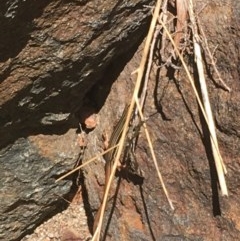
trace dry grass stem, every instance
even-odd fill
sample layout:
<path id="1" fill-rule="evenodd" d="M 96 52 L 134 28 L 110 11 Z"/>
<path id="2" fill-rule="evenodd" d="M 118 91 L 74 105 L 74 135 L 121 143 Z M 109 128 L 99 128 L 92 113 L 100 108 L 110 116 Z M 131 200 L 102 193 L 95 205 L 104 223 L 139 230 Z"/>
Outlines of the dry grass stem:
<path id="1" fill-rule="evenodd" d="M 179 51 L 176 47 L 174 41 L 171 36 L 169 32 L 163 22 L 160 23 L 162 24 L 164 29 L 165 29 L 168 36 L 174 47 L 177 54 L 178 54 L 179 58 L 180 59 L 186 73 L 189 81 L 190 81 L 192 87 L 198 103 L 203 115 L 208 127 L 209 131 L 211 137 L 214 136 L 211 129 L 209 127 L 209 122 L 207 116 L 200 98 L 197 90 L 195 86 L 194 81 L 183 58 L 183 57 Z M 215 147 L 216 147 L 219 145 L 216 143 L 214 138 L 212 138 L 213 143 Z M 220 160 L 222 159 L 217 147 L 214 149 L 217 151 L 218 151 L 218 153 L 216 153 L 220 156 Z"/>
<path id="2" fill-rule="evenodd" d="M 213 133 L 212 128 L 210 128 L 209 120 L 200 98 L 197 90 L 195 86 L 194 81 L 186 64 L 181 53 L 179 51 L 171 35 L 163 21 L 160 18 L 159 20 L 166 32 L 183 66 L 186 72 L 188 79 L 190 82 L 192 87 L 198 103 L 203 115 L 208 127 L 210 135 L 211 141 L 214 147 L 213 150 L 214 154 L 218 156 L 217 160 L 217 165 L 216 167 L 220 165 L 222 167 L 222 171 L 226 172 L 226 169 L 223 163 L 221 155 L 219 151 L 218 144 L 215 137 L 217 135 Z M 224 173 L 219 172 L 218 175 L 220 179 L 219 182 L 221 181 L 223 185 L 224 181 L 225 183 L 225 178 L 221 178 L 224 177 Z M 226 192 L 226 188 L 224 188 L 224 184 L 223 186 L 220 186 L 223 195 L 227 195 Z M 194 25 L 191 27 L 196 29 L 196 24 Z M 191 4 L 189 2 L 189 9 L 191 8 Z M 195 34 L 194 38 L 199 36 L 197 36 Z"/>
<path id="3" fill-rule="evenodd" d="M 208 95 L 207 87 L 205 79 L 204 71 L 201 52 L 200 43 L 199 45 L 200 38 L 197 31 L 197 27 L 195 17 L 194 18 L 193 5 L 192 0 L 190 0 L 189 3 L 189 14 L 192 26 L 193 36 L 194 51 L 195 57 L 195 61 L 197 65 L 199 80 L 202 96 L 204 108 L 206 112 L 206 116 L 208 120 L 208 127 L 211 132 L 210 141 L 211 139 L 211 145 L 212 149 L 218 176 L 220 186 L 222 193 L 222 195 L 228 195 L 227 187 L 224 175 L 224 171 L 226 174 L 226 168 L 221 157 L 218 145 L 214 122 L 210 103 Z"/>
<path id="4" fill-rule="evenodd" d="M 110 151 L 118 147 L 118 145 L 114 145 L 116 146 L 112 146 L 112 147 L 107 149 L 106 151 L 102 152 L 99 154 L 88 160 L 81 165 L 73 169 L 64 175 L 57 179 L 56 180 L 55 182 L 57 182 L 65 178 L 70 175 L 79 170 L 83 167 L 87 165 L 97 159 L 104 155 Z"/>
<path id="5" fill-rule="evenodd" d="M 140 105 L 142 110 L 146 97 L 147 93 L 147 88 L 149 80 L 150 73 L 152 65 L 154 52 L 155 47 L 158 35 L 159 35 L 161 28 L 162 30 L 161 26 L 156 24 L 155 29 L 152 40 L 151 44 L 150 51 L 148 58 L 146 72 L 144 77 L 144 81 L 143 88 L 140 100 Z M 168 0 L 164 0 L 164 1 L 162 5 L 162 12 L 161 12 L 159 17 L 161 18 L 163 17 L 167 22 L 167 17 L 166 13 L 167 5 Z"/>
<path id="6" fill-rule="evenodd" d="M 123 150 L 124 144 L 126 137 L 130 120 L 133 112 L 134 110 L 135 101 L 135 97 L 138 98 L 138 95 L 146 63 L 152 38 L 157 21 L 160 10 L 161 4 L 161 0 L 158 0 L 155 7 L 153 16 L 147 37 L 143 52 L 143 55 L 137 73 L 137 78 L 135 86 L 134 91 L 129 108 L 126 118 L 126 121 L 123 130 L 122 135 L 119 142 L 119 146 L 117 151 L 115 160 L 113 165 L 111 174 L 109 178 L 109 182 L 106 186 L 106 188 L 102 204 L 99 221 L 97 228 L 92 240 L 97 241 L 99 240 L 100 236 L 100 232 L 102 225 L 104 212 L 106 207 L 107 199 L 111 184 L 113 180 L 121 154 Z"/>
<path id="7" fill-rule="evenodd" d="M 145 133 L 148 143 L 153 160 L 158 176 L 161 184 L 163 188 L 163 190 L 165 194 L 169 204 L 172 209 L 173 211 L 174 209 L 174 207 L 170 198 L 169 199 L 169 195 L 165 185 L 161 174 L 159 169 L 157 161 L 153 147 L 149 132 L 148 131 L 147 125 L 146 125 L 144 117 L 138 99 L 136 99 L 136 103 L 138 110 L 140 116 L 143 123 L 143 125 Z"/>

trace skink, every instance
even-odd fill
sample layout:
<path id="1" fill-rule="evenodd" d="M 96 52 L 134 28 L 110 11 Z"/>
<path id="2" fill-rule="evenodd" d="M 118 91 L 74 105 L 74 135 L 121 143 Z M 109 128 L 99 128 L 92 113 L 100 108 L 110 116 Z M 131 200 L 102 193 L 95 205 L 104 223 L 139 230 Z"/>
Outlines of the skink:
<path id="1" fill-rule="evenodd" d="M 110 148 L 117 145 L 121 137 L 122 133 L 124 127 L 127 114 L 129 106 L 127 105 L 126 105 L 122 114 L 122 115 L 114 129 L 112 133 L 109 141 L 109 145 L 108 147 Z M 106 186 L 109 180 L 109 179 L 112 169 L 113 163 L 114 165 L 115 158 L 117 151 L 118 148 L 115 148 L 111 150 L 104 155 L 104 158 L 106 162 L 105 167 L 105 181 L 104 196 L 105 194 Z M 96 230 L 99 220 L 102 207 L 102 203 L 95 217 L 93 228 L 93 233 Z"/>
<path id="2" fill-rule="evenodd" d="M 128 110 L 128 106 L 125 106 L 125 107 L 120 119 L 119 120 L 113 131 L 109 141 L 109 148 L 110 148 L 117 145 L 121 137 L 127 114 Z M 109 178 L 109 177 L 111 173 L 112 167 L 114 163 L 116 154 L 118 148 L 115 148 L 105 154 L 104 156 L 105 162 L 106 160 L 105 169 L 105 187 L 108 182 Z"/>

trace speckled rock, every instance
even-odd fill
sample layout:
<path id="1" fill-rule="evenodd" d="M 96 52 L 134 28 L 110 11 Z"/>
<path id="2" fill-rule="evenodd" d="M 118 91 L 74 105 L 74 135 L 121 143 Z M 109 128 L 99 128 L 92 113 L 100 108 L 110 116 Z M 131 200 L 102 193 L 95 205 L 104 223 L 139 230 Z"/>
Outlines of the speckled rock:
<path id="1" fill-rule="evenodd" d="M 55 179 L 61 174 L 72 168 L 76 163 L 80 149 L 78 144 L 76 131 L 79 127 L 78 114 L 81 107 L 85 101 L 89 101 L 88 94 L 91 89 L 105 74 L 106 69 L 112 61 L 132 48 L 145 34 L 147 19 L 150 14 L 150 8 L 143 7 L 154 1 L 144 0 L 119 2 L 111 1 L 61 1 L 2 0 L 0 4 L 0 113 L 0 188 L 0 240 L 18 240 L 61 207 L 61 197 L 69 193 L 72 185 L 72 180 L 66 180 L 56 184 Z"/>

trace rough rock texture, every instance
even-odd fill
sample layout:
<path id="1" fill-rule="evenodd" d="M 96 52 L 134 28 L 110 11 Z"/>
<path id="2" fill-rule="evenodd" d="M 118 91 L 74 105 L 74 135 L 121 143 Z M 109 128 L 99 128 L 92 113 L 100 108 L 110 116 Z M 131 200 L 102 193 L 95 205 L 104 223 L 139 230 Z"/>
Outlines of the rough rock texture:
<path id="1" fill-rule="evenodd" d="M 140 49 L 112 87 L 111 84 L 118 75 L 123 65 L 131 55 L 130 49 L 138 44 L 145 32 L 146 17 L 150 9 L 142 5 L 148 5 L 150 1 L 26 1 L 0 1 L 1 34 L 0 45 L 0 132 L 1 136 L 0 145 L 0 240 L 18 240 L 63 206 L 62 197 L 71 192 L 72 182 L 67 179 L 56 184 L 55 178 L 75 166 L 80 150 L 76 132 L 82 105 L 93 105 L 97 111 L 101 108 L 109 91 L 111 91 L 99 115 L 97 128 L 86 136 L 87 146 L 84 159 L 91 157 L 102 151 L 102 135 L 105 131 L 110 134 L 125 105 L 129 100 L 136 76 L 130 74 L 136 69 L 140 60 Z M 218 45 L 215 55 L 221 74 L 232 89 L 232 93 L 225 92 L 211 80 L 212 68 L 208 66 L 208 84 L 213 111 L 217 126 L 221 152 L 228 169 L 227 182 L 229 190 L 229 198 L 222 198 L 218 190 L 211 152 L 205 125 L 190 87 L 183 71 L 173 73 L 171 69 L 154 68 L 149 85 L 145 113 L 156 153 L 165 183 L 175 207 L 174 212 L 170 209 L 159 183 L 150 156 L 143 132 L 140 136 L 136 152 L 137 159 L 144 176 L 143 182 L 121 175 L 115 181 L 111 191 L 112 198 L 109 203 L 105 217 L 104 230 L 108 240 L 157 240 L 161 241 L 192 240 L 240 240 L 239 200 L 240 154 L 239 128 L 239 94 L 240 88 L 239 37 L 240 7 L 238 1 L 226 1 L 212 1 L 202 8 L 206 1 L 197 1 L 197 9 L 208 38 L 212 50 Z M 98 208 L 103 194 L 104 176 L 104 161 L 100 158 L 83 170 L 84 186 L 83 198 L 90 230 L 93 220 L 93 215 Z M 192 69 L 193 57 L 189 55 L 189 65 Z"/>
<path id="2" fill-rule="evenodd" d="M 0 4 L 0 131 L 0 174 L 1 187 L 0 192 L 0 240 L 18 240 L 59 208 L 63 195 L 70 193 L 72 182 L 66 180 L 55 184 L 56 177 L 75 166 L 80 150 L 77 140 L 78 112 L 84 101 L 91 102 L 86 94 L 102 77 L 108 65 L 119 56 L 127 52 L 143 37 L 146 28 L 147 18 L 150 14 L 150 10 L 142 5 L 148 5 L 151 1 L 59 1 L 3 0 Z M 94 106 L 101 107 L 100 103 Z M 105 94 L 102 94 L 102 102 Z"/>
<path id="3" fill-rule="evenodd" d="M 240 5 L 234 1 L 215 1 L 208 4 L 203 8 L 204 2 L 199 0 L 197 10 L 202 9 L 198 16 L 203 24 L 211 50 L 218 46 L 215 55 L 220 73 L 233 92 L 228 93 L 221 88 L 210 64 L 207 64 L 207 80 L 210 98 L 215 119 L 221 152 L 228 170 L 226 178 L 229 191 L 229 198 L 222 197 L 219 190 L 206 125 L 199 110 L 194 94 L 183 70 L 173 72 L 172 68 L 154 68 L 149 85 L 145 113 L 148 118 L 147 123 L 149 127 L 160 168 L 169 193 L 176 211 L 171 210 L 161 188 L 150 156 L 150 152 L 143 133 L 139 139 L 136 154 L 138 162 L 144 174 L 143 184 L 134 182 L 121 176 L 115 179 L 111 192 L 111 198 L 108 203 L 104 223 L 103 236 L 108 240 L 149 240 L 170 241 L 183 240 L 187 241 L 206 240 L 239 240 L 240 235 L 239 204 L 239 169 L 240 161 L 239 144 L 239 120 L 240 82 L 239 37 Z M 96 151 L 96 142 L 101 140 L 101 134 L 106 130 L 110 134 L 115 122 L 105 120 L 119 119 L 125 103 L 130 98 L 136 76 L 130 76 L 140 61 L 140 48 L 114 84 L 99 118 L 103 130 L 98 133 L 96 139 L 92 138 L 91 144 Z M 97 211 L 103 195 L 104 175 L 103 165 L 96 162 L 85 168 L 84 174 L 91 211 Z M 193 55 L 188 60 L 191 71 L 195 71 L 193 64 Z M 209 60 L 206 55 L 206 64 Z"/>
<path id="4" fill-rule="evenodd" d="M 1 221 L 0 236 L 2 240 L 16 240 L 24 234 L 32 230 L 38 224 L 45 220 L 47 216 L 61 210 L 67 204 L 60 198 L 70 192 L 72 185 L 70 181 L 63 181 L 59 183 L 55 183 L 55 176 L 63 172 L 65 168 L 69 168 L 74 165 L 79 153 L 79 148 L 76 141 L 76 135 L 75 130 L 71 129 L 65 134 L 60 137 L 57 135 L 44 135 L 40 134 L 32 136 L 28 136 L 28 138 L 19 138 L 12 144 L 1 150 L 0 155 L 1 174 L 0 179 L 1 192 L 0 193 L 1 202 L 0 206 L 1 214 L 0 219 Z M 63 144 L 68 142 L 68 145 Z"/>

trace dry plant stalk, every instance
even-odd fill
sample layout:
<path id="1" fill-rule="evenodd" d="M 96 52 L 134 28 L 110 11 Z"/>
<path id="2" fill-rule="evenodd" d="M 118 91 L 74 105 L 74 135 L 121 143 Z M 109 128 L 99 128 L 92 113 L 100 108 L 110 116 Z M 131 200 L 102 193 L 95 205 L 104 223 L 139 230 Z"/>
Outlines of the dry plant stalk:
<path id="1" fill-rule="evenodd" d="M 55 182 L 57 182 L 65 178 L 70 175 L 79 170 L 83 167 L 89 164 L 102 156 L 114 149 L 118 147 L 118 145 L 114 145 L 116 146 L 112 146 L 112 147 L 107 149 L 106 151 L 102 152 L 99 154 L 88 160 L 81 165 L 73 169 L 57 179 L 56 180 Z"/>
<path id="2" fill-rule="evenodd" d="M 192 0 L 189 0 L 189 14 L 192 26 L 193 36 L 193 40 L 195 57 L 195 61 L 197 65 L 199 80 L 202 96 L 204 108 L 206 112 L 206 116 L 208 120 L 208 127 L 210 131 L 211 129 L 211 135 L 210 137 L 212 150 L 216 168 L 217 170 L 218 178 L 222 194 L 228 196 L 228 192 L 226 183 L 224 175 L 225 172 L 226 174 L 226 168 L 223 162 L 219 149 L 217 139 L 213 117 L 210 103 L 208 95 L 207 87 L 205 78 L 204 74 L 204 70 L 202 61 L 201 48 L 199 43 L 200 39 L 197 29 L 196 21 L 194 16 Z"/>
<path id="3" fill-rule="evenodd" d="M 147 93 L 147 88 L 149 80 L 150 73 L 152 65 L 154 52 L 155 47 L 157 38 L 161 29 L 160 25 L 156 25 L 154 33 L 152 39 L 150 50 L 147 63 L 146 72 L 144 78 L 143 90 L 142 91 L 140 101 L 140 106 L 142 110 L 146 97 Z M 160 14 L 159 18 L 164 18 L 165 22 L 167 19 L 167 13 L 166 15 L 167 9 L 167 4 L 168 0 L 164 0 L 163 4 L 162 5 L 162 11 Z"/>
<path id="4" fill-rule="evenodd" d="M 103 217 L 106 206 L 108 194 L 110 189 L 111 184 L 113 180 L 121 154 L 123 150 L 126 137 L 131 117 L 133 113 L 135 104 L 135 100 L 138 99 L 138 95 L 139 93 L 140 87 L 144 73 L 145 67 L 147 60 L 151 43 L 153 36 L 158 17 L 160 10 L 161 4 L 161 0 L 158 0 L 155 7 L 154 12 L 149 30 L 143 52 L 143 54 L 139 67 L 136 72 L 137 74 L 137 78 L 134 90 L 128 112 L 126 117 L 126 121 L 123 130 L 122 135 L 119 142 L 119 146 L 117 151 L 115 160 L 113 165 L 111 174 L 109 178 L 109 182 L 106 186 L 104 198 L 103 198 L 101 211 L 97 228 L 92 239 L 94 241 L 99 241 L 100 237 L 100 233 L 103 221 Z"/>
<path id="5" fill-rule="evenodd" d="M 159 169 L 157 161 L 153 147 L 153 146 L 147 126 L 145 122 L 144 115 L 143 117 L 142 109 L 138 100 L 139 99 L 135 99 L 135 100 L 137 107 L 141 120 L 143 123 L 143 125 L 145 133 L 148 143 L 153 160 L 157 173 L 165 195 L 172 210 L 174 210 L 174 207 L 170 198 L 167 190 L 165 185 L 161 174 Z"/>
<path id="6" fill-rule="evenodd" d="M 223 161 L 221 155 L 219 151 L 216 135 L 214 123 L 213 119 L 211 114 L 209 114 L 209 110 L 210 104 L 206 104 L 206 100 L 203 106 L 203 104 L 200 98 L 197 90 L 195 86 L 194 81 L 186 64 L 181 53 L 179 51 L 173 39 L 164 22 L 160 19 L 159 20 L 160 24 L 162 25 L 168 36 L 184 68 L 192 87 L 198 103 L 203 115 L 206 122 L 209 130 L 214 158 L 216 167 L 218 172 L 218 176 L 221 190 L 223 195 L 228 195 L 226 184 L 224 176 L 224 171 L 226 174 L 226 169 L 223 163 Z M 190 7 L 191 3 L 189 3 L 188 10 L 190 10 L 191 6 Z M 196 36 L 198 35 L 194 35 L 196 33 L 194 32 L 193 32 L 194 38 L 198 37 Z M 196 22 L 194 26 L 193 22 L 193 28 L 195 27 L 196 29 Z M 208 113 L 206 113 L 205 108 L 207 108 Z M 197 42 L 196 39 L 195 40 L 195 44 Z M 201 71 L 201 76 L 203 75 Z M 193 15 L 193 11 L 192 9 L 192 13 Z"/>

